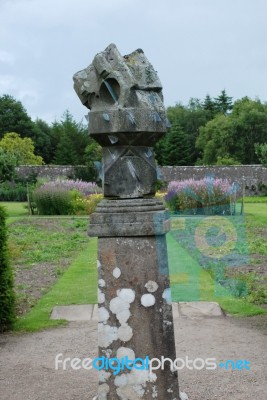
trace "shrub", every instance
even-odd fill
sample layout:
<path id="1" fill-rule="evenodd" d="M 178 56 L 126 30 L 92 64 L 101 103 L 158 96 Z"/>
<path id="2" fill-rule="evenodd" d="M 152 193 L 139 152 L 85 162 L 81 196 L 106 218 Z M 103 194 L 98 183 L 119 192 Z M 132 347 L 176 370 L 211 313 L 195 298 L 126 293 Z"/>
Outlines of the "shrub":
<path id="1" fill-rule="evenodd" d="M 24 202 L 22 201 L 27 201 L 27 188 L 26 184 L 11 182 L 7 181 L 9 182 L 0 183 L 0 201 L 19 201 Z"/>
<path id="2" fill-rule="evenodd" d="M 6 216 L 4 209 L 0 207 L 0 332 L 6 331 L 11 328 L 15 319 L 15 297 L 13 287 L 14 285 L 13 280 L 13 276 L 8 254 L 7 245 L 7 232 L 5 220 Z"/>
<path id="3" fill-rule="evenodd" d="M 236 195 L 236 186 L 227 180 L 208 178 L 210 177 L 199 180 L 192 179 L 181 181 L 173 181 L 168 184 L 168 192 L 164 199 L 171 211 L 192 214 L 231 214 L 231 209 L 232 197 Z"/>
<path id="4" fill-rule="evenodd" d="M 39 214 L 48 215 L 62 215 L 79 214 L 77 215 L 87 214 L 89 210 L 95 208 L 97 203 L 94 197 L 90 200 L 91 195 L 100 194 L 101 190 L 95 183 L 70 180 L 57 180 L 53 181 L 47 182 L 35 190 L 33 194 L 33 199 L 36 204 Z"/>

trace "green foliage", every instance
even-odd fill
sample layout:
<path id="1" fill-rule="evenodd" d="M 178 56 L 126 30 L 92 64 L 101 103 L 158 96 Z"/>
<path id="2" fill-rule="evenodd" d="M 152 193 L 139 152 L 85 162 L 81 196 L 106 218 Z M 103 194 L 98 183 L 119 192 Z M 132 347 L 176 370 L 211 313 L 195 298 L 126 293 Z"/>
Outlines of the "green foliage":
<path id="1" fill-rule="evenodd" d="M 14 286 L 13 279 L 13 275 L 9 259 L 9 256 L 7 248 L 7 241 L 6 218 L 6 213 L 2 207 L 0 207 L 0 332 L 6 331 L 11 328 L 14 322 L 15 314 L 15 297 L 13 287 Z"/>
<path id="2" fill-rule="evenodd" d="M 15 156 L 11 153 L 7 151 L 0 147 L 0 185 L 2 181 L 6 181 L 13 180 L 15 176 L 15 168 L 17 164 L 17 160 Z"/>
<path id="3" fill-rule="evenodd" d="M 80 123 L 75 122 L 71 114 L 67 110 L 63 116 L 62 122 L 55 122 L 52 127 L 52 133 L 53 137 L 57 142 L 53 163 L 60 165 L 83 165 L 86 163 L 85 150 L 89 142 L 89 137 L 88 132 L 86 127 Z"/>
<path id="4" fill-rule="evenodd" d="M 254 304 L 266 304 L 267 302 L 267 280 L 263 276 L 259 276 L 254 272 L 248 272 L 250 273 L 236 274 L 235 273 L 235 278 L 237 279 L 244 284 L 245 284 L 247 293 L 246 294 L 249 302 L 253 303 Z"/>
<path id="5" fill-rule="evenodd" d="M 34 146 L 33 142 L 31 138 L 22 138 L 15 132 L 5 133 L 4 137 L 0 141 L 0 148 L 1 148 L 12 156 L 16 158 L 17 165 L 42 165 L 43 163 L 42 157 L 34 155 Z"/>
<path id="6" fill-rule="evenodd" d="M 49 125 L 44 121 L 38 118 L 34 123 L 34 129 L 32 137 L 33 143 L 34 141 L 35 150 L 36 154 L 42 157 L 44 161 L 45 164 L 50 164 L 52 161 L 54 157 L 53 140 L 52 133 L 52 129 L 50 125 Z"/>
<path id="7" fill-rule="evenodd" d="M 199 156 L 199 152 L 194 145 L 199 134 L 200 127 L 205 125 L 205 124 L 211 117 L 210 113 L 204 109 L 199 99 L 190 99 L 189 104 L 186 106 L 179 104 L 173 107 L 169 107 L 167 110 L 167 114 L 172 126 L 167 135 L 156 144 L 155 150 L 156 158 L 160 166 L 161 165 L 194 165 Z"/>
<path id="8" fill-rule="evenodd" d="M 225 114 L 225 115 L 230 111 L 231 111 L 233 107 L 232 102 L 232 97 L 230 97 L 227 95 L 225 90 L 222 90 L 220 95 L 216 98 L 215 97 L 214 106 L 216 112 Z"/>
<path id="9" fill-rule="evenodd" d="M 75 199 L 76 192 L 69 191 L 63 188 L 56 188 L 52 190 L 42 190 L 38 189 L 34 192 L 33 197 L 35 203 L 37 208 L 40 215 L 69 215 L 74 213 L 73 205 L 72 204 L 72 200 Z"/>
<path id="10" fill-rule="evenodd" d="M 220 166 L 227 165 L 225 166 L 229 165 L 227 166 L 234 165 L 240 165 L 241 163 L 233 158 L 233 157 L 228 156 L 224 157 L 218 156 L 217 158 L 216 165 Z"/>
<path id="11" fill-rule="evenodd" d="M 27 188 L 26 184 L 22 183 L 17 183 L 10 181 L 5 181 L 7 182 L 0 183 L 0 201 L 18 201 L 20 202 L 27 201 Z"/>
<path id="12" fill-rule="evenodd" d="M 263 143 L 261 144 L 257 143 L 253 146 L 255 146 L 255 152 L 258 157 L 262 165 L 267 166 L 267 143 Z"/>
<path id="13" fill-rule="evenodd" d="M 200 134 L 196 142 L 196 147 L 201 151 L 201 163 L 209 165 L 216 164 L 218 160 L 233 158 L 235 162 L 246 164 L 255 164 L 259 162 L 259 158 L 255 152 L 254 147 L 255 143 L 261 144 L 266 142 L 267 134 L 267 105 L 262 103 L 258 100 L 254 101 L 246 97 L 235 102 L 231 114 L 218 114 L 204 126 L 200 127 Z"/>
<path id="14" fill-rule="evenodd" d="M 0 140 L 7 132 L 17 132 L 22 138 L 27 137 L 34 137 L 34 125 L 27 113 L 21 102 L 16 100 L 11 96 L 6 94 L 0 97 Z"/>

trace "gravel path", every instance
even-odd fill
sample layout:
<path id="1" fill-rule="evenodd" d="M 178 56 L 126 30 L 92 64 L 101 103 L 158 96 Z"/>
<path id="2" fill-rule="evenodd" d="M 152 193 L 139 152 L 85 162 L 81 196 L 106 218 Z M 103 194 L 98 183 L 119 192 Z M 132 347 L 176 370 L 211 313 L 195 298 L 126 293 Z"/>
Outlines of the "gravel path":
<path id="1" fill-rule="evenodd" d="M 265 400 L 267 391 L 265 354 L 267 348 L 266 331 L 267 319 L 265 315 L 256 317 L 239 319 L 231 317 L 203 318 L 193 319 L 184 317 L 175 320 L 177 357 L 194 359 L 200 357 L 204 359 L 214 357 L 219 361 L 246 359 L 251 362 L 251 370 L 229 371 L 219 368 L 215 370 L 193 370 L 183 369 L 179 373 L 180 390 L 186 392 L 190 400 L 251 400 Z M 0 336 L 0 400 L 92 400 L 96 393 L 97 387 L 97 374 L 95 370 L 55 370 L 55 356 L 62 352 L 64 357 L 92 358 L 97 356 L 97 328 L 95 320 L 89 322 L 71 323 L 66 327 L 48 330 L 32 334 L 9 334 Z"/>

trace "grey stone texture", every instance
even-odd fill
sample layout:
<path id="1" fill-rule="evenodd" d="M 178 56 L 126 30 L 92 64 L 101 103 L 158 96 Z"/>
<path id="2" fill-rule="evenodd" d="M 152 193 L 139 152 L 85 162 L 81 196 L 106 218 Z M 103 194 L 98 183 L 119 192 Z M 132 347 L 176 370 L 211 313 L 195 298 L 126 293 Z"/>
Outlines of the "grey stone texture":
<path id="1" fill-rule="evenodd" d="M 90 228 L 89 235 L 92 236 L 104 237 L 117 236 L 141 236 L 162 235 L 169 231 L 170 227 L 170 221 L 168 218 L 168 213 L 164 208 L 161 201 L 154 199 L 142 199 L 120 200 L 110 200 L 104 199 L 98 206 L 95 213 L 92 214 L 90 220 Z"/>
<path id="2" fill-rule="evenodd" d="M 201 179 L 208 175 L 212 175 L 216 178 L 226 178 L 233 182 L 238 182 L 242 187 L 243 183 L 248 188 L 245 193 L 252 194 L 256 194 L 261 192 L 258 190 L 250 190 L 254 187 L 258 188 L 262 184 L 267 185 L 267 168 L 260 165 L 242 165 L 240 166 L 164 166 L 159 169 L 162 180 L 169 182 L 173 180 L 183 180 L 191 178 L 196 179 Z M 17 174 L 21 177 L 26 177 L 34 173 L 35 174 L 40 177 L 46 177 L 52 179 L 59 177 L 66 177 L 72 175 L 74 172 L 74 166 L 68 166 L 47 165 L 39 166 L 30 166 L 20 166 L 16 168 Z"/>
<path id="3" fill-rule="evenodd" d="M 69 321 L 89 321 L 93 319 L 93 312 L 94 306 L 90 304 L 91 305 L 78 305 L 62 306 L 58 306 L 54 307 L 50 317 L 50 319 L 56 319 L 54 320 L 63 319 Z"/>
<path id="4" fill-rule="evenodd" d="M 91 110 L 89 114 L 89 133 L 103 148 L 104 196 L 114 198 L 137 198 L 155 194 L 157 177 L 156 166 L 152 148 L 155 144 L 165 133 L 169 124 L 163 102 L 162 87 L 156 72 L 140 48 L 128 55 L 122 56 L 114 44 L 110 44 L 104 51 L 96 55 L 93 61 L 88 67 L 74 75 L 74 87 L 82 103 Z"/>
<path id="5" fill-rule="evenodd" d="M 158 236 L 136 237 L 114 237 L 98 239 L 99 250 L 99 276 L 102 286 L 98 288 L 101 292 L 101 301 L 99 305 L 99 334 L 100 356 L 117 357 L 123 347 L 126 355 L 134 352 L 135 358 L 155 357 L 160 359 L 162 356 L 173 359 L 175 358 L 174 330 L 172 312 L 172 306 L 170 300 L 170 290 L 165 235 Z M 139 371 L 139 377 L 128 371 L 123 371 L 126 385 L 121 387 L 118 379 L 113 375 L 109 376 L 104 383 L 109 386 L 108 399 L 126 398 L 131 399 L 153 399 L 153 393 L 157 393 L 157 399 L 171 399 L 178 398 L 179 391 L 178 386 L 177 374 L 167 367 L 163 370 L 154 371 L 155 375 L 146 378 L 146 371 Z M 151 294 L 145 286 L 148 281 L 156 282 L 155 291 Z M 120 268 L 121 274 L 118 278 L 113 275 L 114 268 Z M 103 320 L 102 316 L 106 310 L 108 319 Z M 144 394 L 139 397 L 139 392 Z"/>
<path id="6" fill-rule="evenodd" d="M 221 309 L 218 303 L 212 302 L 182 302 L 178 303 L 172 303 L 172 309 L 173 319 L 180 318 L 193 318 L 212 317 L 225 317 L 225 315 Z M 73 322 L 76 321 L 98 321 L 98 304 L 90 304 L 88 305 L 81 305 L 57 306 L 53 308 L 50 318 L 57 320 L 62 319 Z"/>
<path id="7" fill-rule="evenodd" d="M 123 58 L 113 43 L 102 52 L 96 55 L 92 63 L 85 69 L 74 75 L 74 87 L 83 104 L 91 110 L 89 114 L 89 130 L 91 135 L 103 148 L 103 185 L 105 198 L 91 216 L 89 235 L 98 237 L 98 334 L 99 356 L 106 359 L 114 358 L 123 360 L 127 357 L 133 361 L 139 358 L 142 368 L 125 368 L 117 375 L 111 372 L 102 372 L 99 377 L 98 400 L 128 399 L 129 400 L 157 398 L 167 400 L 180 400 L 177 372 L 167 367 L 152 373 L 144 365 L 146 358 L 165 357 L 175 360 L 175 348 L 174 333 L 166 240 L 165 234 L 169 228 L 168 216 L 163 206 L 158 200 L 151 198 L 155 193 L 157 174 L 153 151 L 154 144 L 165 134 L 168 124 L 163 103 L 162 88 L 156 72 L 140 49 Z"/>

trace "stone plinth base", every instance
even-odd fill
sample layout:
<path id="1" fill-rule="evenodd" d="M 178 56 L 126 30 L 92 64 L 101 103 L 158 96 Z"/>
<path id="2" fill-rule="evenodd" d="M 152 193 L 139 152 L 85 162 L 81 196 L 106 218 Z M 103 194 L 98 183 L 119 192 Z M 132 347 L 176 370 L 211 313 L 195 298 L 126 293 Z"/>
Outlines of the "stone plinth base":
<path id="1" fill-rule="evenodd" d="M 112 399 L 127 399 L 131 400 L 144 399 L 150 399 L 179 400 L 179 391 L 177 373 L 172 371 L 170 362 L 176 359 L 172 310 L 167 257 L 167 251 L 165 233 L 167 229 L 166 213 L 161 203 L 154 199 L 150 200 L 105 201 L 100 204 L 96 213 L 92 215 L 90 235 L 99 236 L 98 243 L 98 296 L 99 326 L 98 330 L 99 340 L 99 357 L 103 357 L 105 367 L 111 358 L 115 358 L 114 363 L 100 373 L 99 400 Z M 157 358 L 161 363 L 162 357 L 169 358 L 161 370 L 158 360 L 154 360 L 151 365 L 158 368 L 150 371 L 149 359 Z M 125 365 L 126 359 L 135 361 L 135 367 Z"/>

